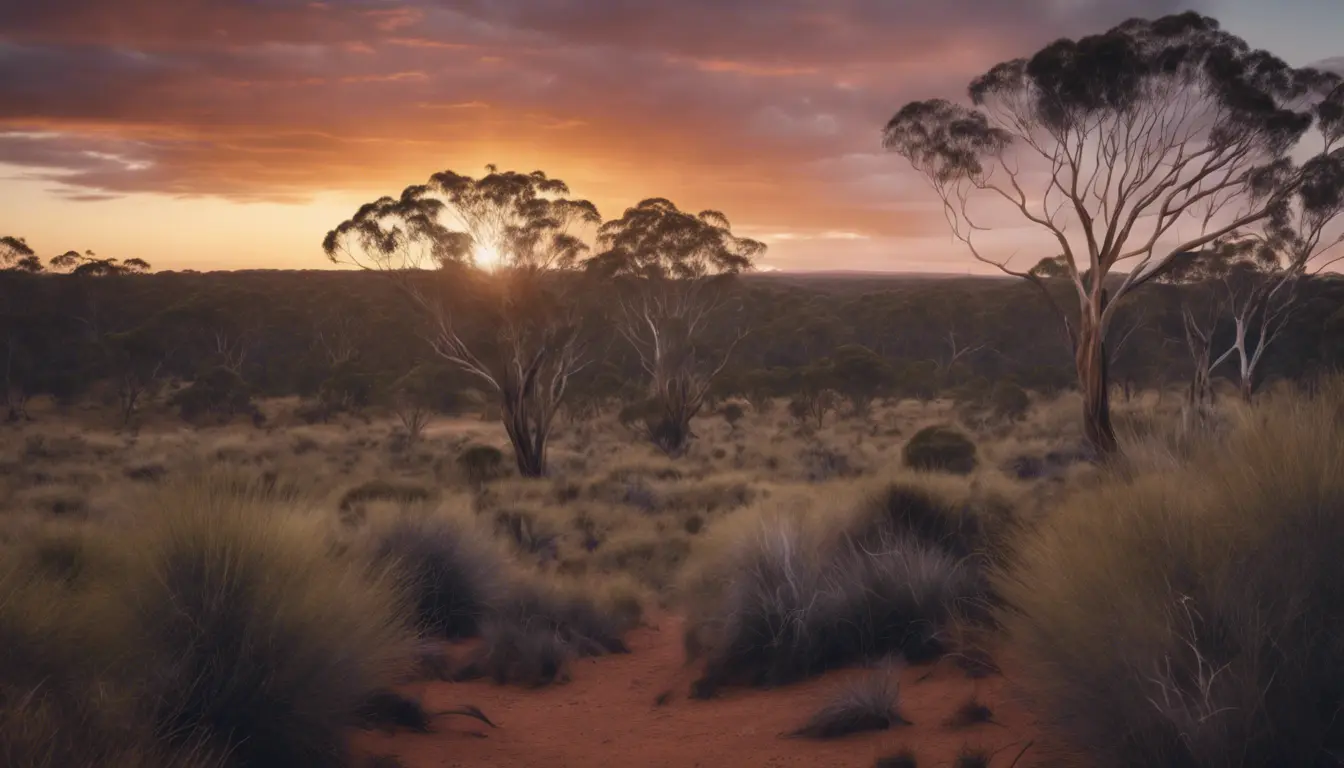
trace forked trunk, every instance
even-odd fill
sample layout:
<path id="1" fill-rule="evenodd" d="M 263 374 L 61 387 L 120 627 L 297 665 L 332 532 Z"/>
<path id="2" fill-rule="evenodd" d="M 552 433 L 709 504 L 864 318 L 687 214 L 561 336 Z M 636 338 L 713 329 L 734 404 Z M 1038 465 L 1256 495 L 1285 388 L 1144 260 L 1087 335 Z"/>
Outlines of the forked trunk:
<path id="1" fill-rule="evenodd" d="M 514 452 L 516 463 L 520 476 L 528 478 L 537 478 L 545 475 L 547 434 L 539 420 L 530 414 L 528 405 L 525 401 L 512 399 L 506 396 L 501 401 L 503 422 Z"/>
<path id="2" fill-rule="evenodd" d="M 1242 374 L 1239 384 L 1239 388 L 1241 396 L 1244 402 L 1248 403 L 1252 402 L 1253 397 L 1255 390 L 1255 385 L 1253 372 L 1247 371 Z"/>
<path id="3" fill-rule="evenodd" d="M 1113 455 L 1119 448 L 1111 421 L 1109 403 L 1108 371 L 1102 330 L 1098 322 L 1085 322 L 1079 332 L 1075 354 L 1075 361 L 1079 384 L 1084 403 L 1084 436 L 1099 456 Z"/>
<path id="4" fill-rule="evenodd" d="M 697 395 L 695 382 L 689 377 L 681 375 L 671 375 L 656 383 L 653 398 L 658 408 L 646 426 L 651 440 L 657 448 L 671 457 L 679 457 L 685 453 L 693 436 L 691 429 L 691 421 L 698 412 L 702 401 Z"/>

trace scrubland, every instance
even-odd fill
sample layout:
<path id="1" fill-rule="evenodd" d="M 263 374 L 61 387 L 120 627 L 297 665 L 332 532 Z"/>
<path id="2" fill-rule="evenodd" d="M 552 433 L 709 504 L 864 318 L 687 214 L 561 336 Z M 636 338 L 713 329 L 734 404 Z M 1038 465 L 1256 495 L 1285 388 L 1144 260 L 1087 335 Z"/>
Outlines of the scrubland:
<path id="1" fill-rule="evenodd" d="M 137 431 L 115 430 L 99 411 L 33 406 L 33 420 L 0 431 L 0 764 L 19 766 L 254 766 L 363 764 L 349 737 L 360 728 L 425 730 L 436 726 L 406 683 L 482 679 L 519 689 L 565 684 L 577 659 L 627 653 L 626 633 L 658 616 L 684 618 L 686 660 L 696 673 L 682 694 L 709 700 L 737 688 L 787 686 L 839 667 L 955 663 L 970 678 L 1001 674 L 1000 657 L 1012 660 L 1011 688 L 1040 723 L 1042 735 L 1021 760 L 1100 766 L 1324 765 L 1344 747 L 1344 573 L 1337 553 L 1344 534 L 1344 384 L 1329 382 L 1309 391 L 1282 389 L 1249 406 L 1228 401 L 1198 419 L 1182 413 L 1180 395 L 1150 392 L 1115 407 L 1124 457 L 1098 465 L 1081 448 L 1076 397 L 1036 398 L 1021 420 L 969 413 L 948 401 L 875 402 L 865 414 L 831 414 L 820 427 L 791 418 L 782 403 L 725 420 L 721 402 L 694 421 L 695 439 L 686 455 L 669 459 L 619 421 L 616 407 L 557 426 L 546 479 L 516 478 L 499 424 L 468 414 L 436 418 L 415 442 L 377 411 L 311 426 L 293 417 L 297 402 L 264 401 L 265 423 L 194 429 L 151 414 Z M 830 738 L 919 720 L 884 677 L 856 682 L 796 725 L 799 738 Z M 992 719 L 972 700 L 949 729 Z M 930 426 L 965 436 L 923 448 Z M 919 744 L 908 753 L 881 764 L 917 764 Z"/>

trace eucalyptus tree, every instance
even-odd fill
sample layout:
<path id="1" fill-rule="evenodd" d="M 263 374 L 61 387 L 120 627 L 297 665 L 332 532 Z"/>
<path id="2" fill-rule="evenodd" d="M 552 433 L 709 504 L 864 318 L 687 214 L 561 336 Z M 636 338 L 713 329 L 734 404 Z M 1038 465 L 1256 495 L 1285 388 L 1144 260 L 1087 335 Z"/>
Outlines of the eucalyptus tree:
<path id="1" fill-rule="evenodd" d="M 746 329 L 733 329 L 731 338 L 718 349 L 711 349 L 706 337 L 722 322 L 733 297 L 732 278 L 753 268 L 755 260 L 765 251 L 765 244 L 732 234 L 730 221 L 720 211 L 683 212 L 667 199 L 650 198 L 625 211 L 622 217 L 602 224 L 597 241 L 602 252 L 587 261 L 589 272 L 618 280 L 621 297 L 617 314 L 617 327 L 636 352 L 649 379 L 650 415 L 646 422 L 649 439 L 671 456 L 683 453 L 692 437 L 690 422 L 700 410 L 716 377 L 723 371 Z"/>
<path id="2" fill-rule="evenodd" d="M 0 236 L 0 270 L 33 273 L 43 272 L 44 267 L 40 259 L 24 238 L 9 236 Z"/>
<path id="3" fill-rule="evenodd" d="M 1324 133 L 1326 151 L 1305 164 L 1303 181 L 1294 194 L 1283 198 L 1262 226 L 1233 233 L 1198 252 L 1181 255 L 1170 263 L 1160 279 L 1192 285 L 1183 313 L 1192 353 L 1201 345 L 1208 372 L 1233 356 L 1239 361 L 1238 388 L 1243 399 L 1249 401 L 1258 387 L 1265 352 L 1283 335 L 1299 306 L 1306 282 L 1344 259 L 1344 161 L 1344 121 L 1339 121 Z M 1217 326 L 1230 320 L 1233 336 L 1216 355 L 1213 346 Z M 1204 311 L 1202 318 L 1197 307 L 1202 304 Z"/>
<path id="4" fill-rule="evenodd" d="M 1225 252 L 1228 262 L 1221 270 L 1220 281 L 1230 312 L 1234 333 L 1231 349 L 1237 353 L 1239 392 L 1249 402 L 1258 386 L 1265 352 L 1282 335 L 1300 304 L 1303 284 L 1344 259 L 1344 176 L 1344 119 L 1336 117 L 1332 130 L 1325 132 L 1327 150 L 1304 166 L 1304 181 L 1294 196 L 1283 199 L 1262 228 L 1242 234 Z M 1344 97 L 1333 103 L 1336 109 L 1344 110 Z M 1336 94 L 1344 94 L 1344 86 L 1337 86 Z"/>
<path id="5" fill-rule="evenodd" d="M 327 234 L 322 247 L 331 260 L 378 272 L 395 281 L 428 322 L 427 339 L 439 357 L 478 379 L 497 395 L 502 422 L 513 447 L 518 470 L 525 477 L 544 475 L 548 437 L 573 375 L 586 365 L 585 347 L 573 299 L 571 274 L 587 250 L 580 228 L 601 223 L 597 209 L 588 201 L 570 198 L 567 184 L 540 171 L 525 174 L 488 167 L 486 175 L 476 178 L 447 171 L 434 174 L 427 183 L 408 187 L 397 197 L 384 197 L 367 204 Z"/>
<path id="6" fill-rule="evenodd" d="M 1119 300 L 1160 273 L 1172 258 L 1266 221 L 1309 181 L 1311 160 L 1299 165 L 1292 156 L 1315 125 L 1328 138 L 1341 121 L 1339 76 L 1311 69 L 1296 69 L 1223 30 L 1215 20 L 1192 12 L 1153 20 L 1131 19 L 1102 34 L 1053 42 L 1032 56 L 1000 63 L 969 84 L 970 107 L 937 98 L 903 106 L 884 127 L 883 145 L 906 159 L 929 179 L 952 231 L 976 259 L 1041 287 L 1067 324 L 1084 405 L 1085 435 L 1104 454 L 1118 447 L 1110 419 L 1105 339 Z M 1064 274 L 1076 295 L 1077 312 L 1066 312 L 1045 287 L 1043 277 L 995 255 L 985 235 L 993 217 L 1005 214 L 1032 227 L 1061 255 Z M 1329 141 L 1306 150 L 1319 159 L 1332 153 Z"/>
<path id="7" fill-rule="evenodd" d="M 147 261 L 137 258 L 119 260 L 115 258 L 99 257 L 91 250 L 81 253 L 71 250 L 50 259 L 49 265 L 52 270 L 80 277 L 95 277 L 118 276 L 147 273 L 153 268 Z"/>

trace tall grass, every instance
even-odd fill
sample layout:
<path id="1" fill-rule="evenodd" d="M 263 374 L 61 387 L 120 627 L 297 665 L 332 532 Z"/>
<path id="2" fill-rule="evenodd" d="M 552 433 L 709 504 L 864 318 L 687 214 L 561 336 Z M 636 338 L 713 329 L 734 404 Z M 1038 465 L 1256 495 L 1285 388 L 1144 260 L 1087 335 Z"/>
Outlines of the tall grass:
<path id="1" fill-rule="evenodd" d="M 1021 676 L 1047 724 L 1098 766 L 1244 766 L 1333 764 L 1344 748 L 1344 451 L 1344 389 L 1338 381 L 1315 396 L 1279 396 L 1253 409 L 1237 411 L 1225 433 L 1157 472 L 1123 475 L 1073 498 L 1021 542 L 1015 562 L 996 582 L 1011 608 L 1004 618 L 1024 663 Z"/>
<path id="2" fill-rule="evenodd" d="M 498 609 L 505 598 L 511 574 L 507 562 L 499 549 L 475 527 L 473 521 L 444 510 L 411 508 L 388 518 L 376 520 L 367 535 L 374 564 L 390 568 L 413 601 L 417 622 L 422 632 L 448 638 L 472 637 L 480 633 L 483 618 Z"/>
<path id="3" fill-rule="evenodd" d="M 125 599 L 134 619 L 138 661 L 154 694 L 154 721 L 159 736 L 170 744 L 205 743 L 243 765 L 339 766 L 347 762 L 345 730 L 367 695 L 403 681 L 408 672 L 414 643 L 407 612 L 392 579 L 331 556 L 325 521 L 241 495 L 223 495 L 206 488 L 188 486 L 158 498 L 125 582 Z"/>
<path id="4" fill-rule="evenodd" d="M 13 567 L 0 577 L 0 741 L 0 763 L 27 766 L 339 766 L 348 764 L 347 733 L 364 701 L 375 692 L 403 681 L 409 668 L 413 637 L 406 607 L 392 580 L 356 562 L 331 556 L 324 521 L 276 501 L 267 490 L 213 477 L 146 495 L 136 529 L 91 538 L 61 547 L 56 570 L 31 569 L 32 554 L 14 553 Z M 51 546 L 35 539 L 31 546 L 38 553 Z"/>

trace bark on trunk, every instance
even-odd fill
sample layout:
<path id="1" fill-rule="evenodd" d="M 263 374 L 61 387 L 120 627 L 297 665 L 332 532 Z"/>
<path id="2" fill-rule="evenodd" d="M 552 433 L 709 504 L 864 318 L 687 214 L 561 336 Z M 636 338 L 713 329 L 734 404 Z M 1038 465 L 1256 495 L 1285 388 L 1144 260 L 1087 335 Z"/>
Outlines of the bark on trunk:
<path id="1" fill-rule="evenodd" d="M 1110 418 L 1108 376 L 1106 356 L 1103 337 L 1099 323 L 1085 321 L 1079 333 L 1075 357 L 1076 369 L 1084 403 L 1084 427 L 1086 439 L 1099 456 L 1111 455 L 1119 449 Z"/>
<path id="2" fill-rule="evenodd" d="M 525 404 L 516 404 L 505 398 L 503 402 L 502 414 L 506 431 L 514 451 L 517 468 L 521 477 L 534 478 L 545 476 L 546 467 L 546 449 L 547 435 L 539 424 L 534 424 L 527 413 Z"/>
<path id="3" fill-rule="evenodd" d="M 1245 372 L 1240 379 L 1240 393 L 1244 402 L 1248 403 L 1252 402 L 1255 388 L 1254 383 L 1254 378 L 1252 372 Z"/>

